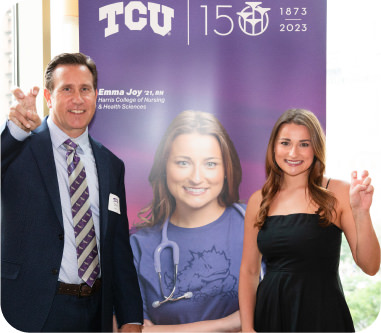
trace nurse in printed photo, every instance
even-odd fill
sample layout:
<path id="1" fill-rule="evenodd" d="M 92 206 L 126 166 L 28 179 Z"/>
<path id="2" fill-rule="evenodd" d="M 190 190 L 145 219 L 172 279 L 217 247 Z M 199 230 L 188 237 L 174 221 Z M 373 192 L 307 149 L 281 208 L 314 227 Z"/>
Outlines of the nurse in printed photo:
<path id="1" fill-rule="evenodd" d="M 229 136 L 216 117 L 209 113 L 197 111 L 184 111 L 173 120 L 159 144 L 149 178 L 153 191 L 153 201 L 139 213 L 143 223 L 131 237 L 131 242 L 144 304 L 144 331 L 239 331 L 241 327 L 238 308 L 238 289 L 239 271 L 242 252 L 245 205 L 239 204 L 239 189 L 242 173 L 239 157 Z"/>

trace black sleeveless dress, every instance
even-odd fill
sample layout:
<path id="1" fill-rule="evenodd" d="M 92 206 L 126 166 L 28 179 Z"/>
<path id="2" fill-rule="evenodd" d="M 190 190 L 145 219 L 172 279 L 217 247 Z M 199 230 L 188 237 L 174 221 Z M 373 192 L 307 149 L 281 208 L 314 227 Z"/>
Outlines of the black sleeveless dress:
<path id="1" fill-rule="evenodd" d="M 265 276 L 258 286 L 255 313 L 255 330 L 259 332 L 273 331 L 282 332 L 354 332 L 353 322 L 347 305 L 344 296 L 338 272 L 342 231 L 333 224 L 327 227 L 319 226 L 319 214 L 293 214 L 286 215 L 269 216 L 261 230 L 259 231 L 257 240 L 259 249 L 267 262 L 267 271 Z"/>

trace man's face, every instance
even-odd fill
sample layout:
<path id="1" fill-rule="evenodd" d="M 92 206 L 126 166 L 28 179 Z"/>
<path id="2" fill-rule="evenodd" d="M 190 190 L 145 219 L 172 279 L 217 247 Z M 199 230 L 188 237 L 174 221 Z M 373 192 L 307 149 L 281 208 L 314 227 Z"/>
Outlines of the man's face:
<path id="1" fill-rule="evenodd" d="M 48 106 L 51 110 L 51 116 L 54 123 L 64 132 L 68 135 L 73 138 L 80 136 L 86 129 L 93 117 L 96 109 L 97 92 L 93 86 L 93 76 L 89 69 L 84 65 L 74 65 L 60 65 L 55 68 L 53 75 L 53 89 L 52 93 L 45 89 L 44 94 Z"/>

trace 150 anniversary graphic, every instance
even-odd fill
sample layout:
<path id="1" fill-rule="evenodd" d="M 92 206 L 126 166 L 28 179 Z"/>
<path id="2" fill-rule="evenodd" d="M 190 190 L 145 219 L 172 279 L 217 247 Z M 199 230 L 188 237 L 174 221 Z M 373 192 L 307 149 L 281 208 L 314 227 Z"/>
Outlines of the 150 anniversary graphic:
<path id="1" fill-rule="evenodd" d="M 245 34 L 251 36 L 257 36 L 263 34 L 266 30 L 269 24 L 269 12 L 279 10 L 285 21 L 303 21 L 303 16 L 307 15 L 307 7 L 282 7 L 276 8 L 264 7 L 262 2 L 249 1 L 242 3 L 226 4 L 226 0 L 221 2 L 225 4 L 209 5 L 207 0 L 200 2 L 199 11 L 194 15 L 203 17 L 204 31 L 205 37 L 212 32 L 220 36 L 226 36 L 230 35 L 236 26 Z M 107 21 L 104 31 L 104 38 L 120 32 L 120 28 L 116 18 L 120 15 L 124 17 L 124 24 L 127 29 L 136 31 L 146 29 L 147 25 L 155 33 L 162 36 L 165 36 L 171 33 L 173 20 L 175 19 L 175 10 L 169 6 L 153 2 L 147 2 L 146 4 L 141 1 L 132 0 L 126 3 L 122 2 L 117 2 L 106 5 L 99 8 L 99 21 Z M 307 31 L 307 23 L 280 23 L 280 31 Z M 187 24 L 188 34 L 187 44 L 189 45 L 190 41 L 190 21 L 193 14 L 190 9 L 190 0 L 187 0 L 187 20 L 183 23 Z M 226 29 L 220 31 L 217 27 L 221 23 Z M 211 27 L 211 19 L 214 21 L 215 28 Z M 193 10 L 197 10 L 196 6 Z"/>
<path id="2" fill-rule="evenodd" d="M 248 44 L 264 38 L 271 39 L 274 34 L 302 34 L 315 29 L 308 20 L 314 11 L 311 7 L 311 1 L 276 1 L 272 0 L 262 1 L 202 0 L 162 0 L 150 1 L 133 0 L 117 2 L 109 1 L 103 5 L 98 5 L 96 13 L 97 24 L 101 29 L 101 37 L 104 41 L 117 39 L 124 41 L 120 36 L 124 36 L 127 44 L 131 36 L 155 38 L 157 43 L 173 40 L 178 44 L 189 48 L 196 44 L 200 45 L 200 41 L 213 38 L 242 39 Z M 162 85 L 148 87 L 144 86 L 135 86 L 119 87 L 115 89 L 105 86 L 99 90 L 98 110 L 144 110 L 151 109 L 156 104 L 160 105 L 166 103 L 168 97 L 167 92 Z M 134 91 L 142 91 L 141 96 L 135 95 Z"/>

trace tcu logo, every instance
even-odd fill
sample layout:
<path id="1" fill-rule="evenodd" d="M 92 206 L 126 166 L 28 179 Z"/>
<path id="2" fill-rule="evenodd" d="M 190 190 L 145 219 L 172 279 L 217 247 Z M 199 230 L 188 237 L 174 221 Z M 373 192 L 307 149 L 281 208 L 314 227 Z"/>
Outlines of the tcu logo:
<path id="1" fill-rule="evenodd" d="M 124 14 L 124 22 L 127 28 L 131 30 L 142 30 L 147 24 L 148 19 L 147 12 L 149 10 L 149 22 L 150 26 L 155 33 L 164 36 L 170 32 L 172 28 L 172 20 L 174 17 L 174 9 L 157 3 L 148 2 L 147 7 L 140 1 L 131 1 L 124 7 L 123 1 L 104 6 L 99 8 L 99 22 L 107 18 L 107 26 L 105 29 L 105 37 L 106 37 L 119 32 L 119 24 L 116 23 L 116 15 Z M 163 25 L 159 26 L 159 13 L 163 14 Z"/>

